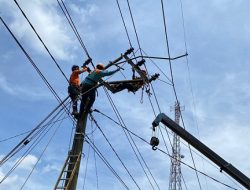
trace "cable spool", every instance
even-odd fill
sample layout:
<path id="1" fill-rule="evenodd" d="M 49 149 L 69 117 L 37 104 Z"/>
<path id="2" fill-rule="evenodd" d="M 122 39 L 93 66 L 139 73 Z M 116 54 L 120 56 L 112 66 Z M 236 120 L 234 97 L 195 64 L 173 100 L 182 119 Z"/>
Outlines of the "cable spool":
<path id="1" fill-rule="evenodd" d="M 156 146 L 160 145 L 159 144 L 159 139 L 157 137 L 153 136 L 152 138 L 151 136 L 150 145 L 151 145 L 153 150 L 156 150 L 158 148 Z"/>

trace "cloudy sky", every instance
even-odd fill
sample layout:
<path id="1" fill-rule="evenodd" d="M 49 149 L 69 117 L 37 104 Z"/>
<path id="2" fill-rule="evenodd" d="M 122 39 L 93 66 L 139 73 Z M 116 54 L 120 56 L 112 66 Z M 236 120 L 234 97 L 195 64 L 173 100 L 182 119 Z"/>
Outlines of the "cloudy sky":
<path id="1" fill-rule="evenodd" d="M 185 128 L 230 163 L 234 165 L 246 175 L 250 177 L 250 167 L 247 161 L 250 155 L 248 148 L 250 144 L 248 137 L 250 133 L 249 121 L 250 79 L 249 53 L 250 14 L 249 10 L 250 2 L 241 0 L 235 1 L 230 0 L 184 1 L 182 3 L 183 13 L 180 1 L 164 1 L 168 36 L 171 58 L 188 53 L 188 57 L 172 61 L 173 78 L 177 95 L 182 107 L 182 112 Z M 4 25 L 0 23 L 0 119 L 1 123 L 0 144 L 0 157 L 2 158 L 23 139 L 23 135 L 6 140 L 11 137 L 27 132 L 35 127 L 57 106 L 58 102 L 18 46 Z M 130 189 L 167 189 L 169 184 L 170 157 L 158 151 L 153 151 L 148 144 L 133 136 L 134 141 L 156 181 L 157 186 L 145 166 L 147 178 L 122 129 L 110 120 L 98 113 L 93 113 L 96 120 L 132 176 L 132 179 L 95 125 L 88 121 L 87 132 L 98 148 Z M 115 0 L 98 1 L 94 0 L 74 0 L 65 2 L 86 47 L 94 62 L 106 64 L 116 58 L 130 47 L 118 8 Z M 53 188 L 68 153 L 73 123 L 64 113 L 60 121 L 49 127 L 49 131 L 23 161 L 0 185 L 0 189 L 17 190 L 15 189 L 40 190 Z M 65 74 L 69 77 L 72 64 L 81 65 L 87 57 L 70 27 L 56 0 L 36 0 L 24 1 L 18 0 L 19 4 Z M 56 92 L 63 100 L 67 95 L 67 82 L 21 13 L 14 1 L 0 0 L 0 15 L 20 42 Z M 143 55 L 168 57 L 160 0 L 135 0 L 130 2 L 132 12 Z M 135 94 L 124 91 L 111 95 L 112 99 L 125 123 L 130 130 L 149 142 L 152 135 L 151 124 L 155 117 L 148 97 L 145 91 L 140 90 Z M 124 189 L 124 187 L 89 146 L 85 142 L 84 151 L 77 189 Z M 160 73 L 160 78 L 152 83 L 159 106 L 159 108 L 153 94 L 150 99 L 156 114 L 162 112 L 174 119 L 173 107 L 175 103 L 173 88 L 168 84 L 171 77 L 168 60 L 147 60 L 146 64 L 149 74 Z M 230 177 L 219 172 L 219 168 L 191 147 L 196 169 L 236 189 L 245 189 Z M 182 164 L 182 189 L 211 189 L 220 190 L 229 188 L 199 174 L 200 186 L 195 171 Z M 100 87 L 94 107 L 118 121 L 103 88 Z M 138 45 L 126 0 L 119 0 L 132 45 L 137 50 Z M 0 166 L 0 180 L 4 179 L 15 162 L 21 158 L 27 147 Z M 171 153 L 170 141 L 173 137 L 171 132 L 163 131 L 166 147 L 161 134 L 157 134 L 160 140 L 160 149 Z M 181 151 L 184 156 L 183 162 L 193 167 L 190 151 L 187 144 L 181 139 Z M 125 64 L 123 74 L 118 73 L 108 80 L 121 80 L 130 79 L 132 75 L 130 66 Z M 32 175 L 26 180 L 32 170 Z M 139 50 L 135 55 L 140 55 Z"/>

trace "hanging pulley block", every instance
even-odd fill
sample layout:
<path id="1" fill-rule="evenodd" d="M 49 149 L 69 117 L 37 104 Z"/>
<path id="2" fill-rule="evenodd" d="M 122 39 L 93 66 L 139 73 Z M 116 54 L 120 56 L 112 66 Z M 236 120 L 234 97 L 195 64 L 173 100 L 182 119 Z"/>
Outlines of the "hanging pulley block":
<path id="1" fill-rule="evenodd" d="M 152 138 L 151 136 L 150 145 L 151 145 L 153 150 L 154 150 L 158 149 L 155 147 L 159 145 L 159 139 L 157 137 L 153 136 Z"/>

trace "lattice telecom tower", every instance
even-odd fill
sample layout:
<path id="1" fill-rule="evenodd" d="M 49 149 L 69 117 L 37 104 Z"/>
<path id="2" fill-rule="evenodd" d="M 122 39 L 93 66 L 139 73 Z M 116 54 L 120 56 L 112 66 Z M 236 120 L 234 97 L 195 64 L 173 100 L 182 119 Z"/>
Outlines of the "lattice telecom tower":
<path id="1" fill-rule="evenodd" d="M 175 133 L 173 133 L 172 153 L 171 164 L 170 173 L 169 186 L 169 190 L 182 190 L 181 181 L 181 167 L 180 162 L 182 155 L 181 157 L 180 150 L 180 137 Z M 179 124 L 180 114 L 180 107 L 179 102 L 176 102 L 175 105 L 175 121 L 178 125 Z"/>

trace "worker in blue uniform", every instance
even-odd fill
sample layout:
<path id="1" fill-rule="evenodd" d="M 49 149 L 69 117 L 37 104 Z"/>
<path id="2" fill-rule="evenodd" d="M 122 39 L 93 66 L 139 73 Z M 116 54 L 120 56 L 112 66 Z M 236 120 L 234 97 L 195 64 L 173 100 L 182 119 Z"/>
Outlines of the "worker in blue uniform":
<path id="1" fill-rule="evenodd" d="M 96 94 L 96 87 L 98 83 L 103 77 L 112 75 L 118 71 L 119 71 L 119 68 L 115 70 L 111 71 L 106 71 L 104 70 L 105 68 L 103 64 L 97 64 L 96 68 L 91 72 L 88 75 L 81 84 L 82 99 L 81 102 L 80 109 L 80 113 L 82 113 L 84 111 L 89 111 L 93 104 L 95 100 Z"/>

